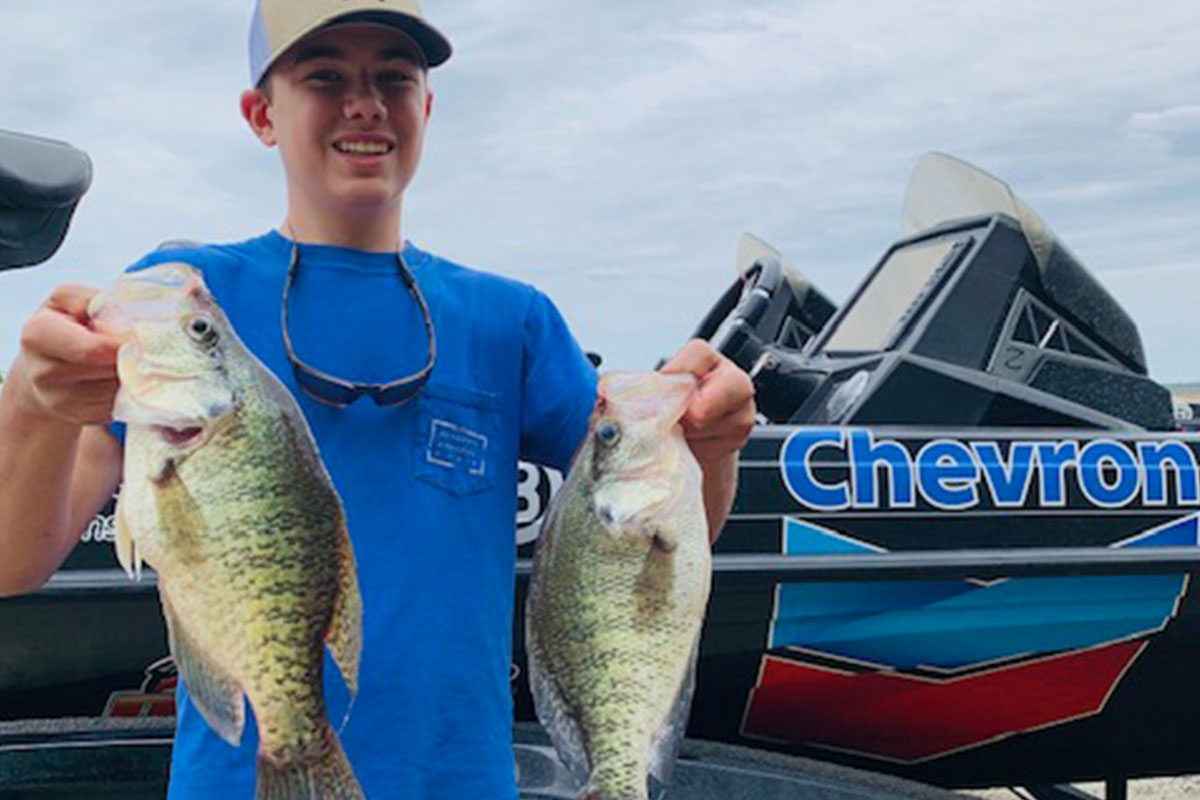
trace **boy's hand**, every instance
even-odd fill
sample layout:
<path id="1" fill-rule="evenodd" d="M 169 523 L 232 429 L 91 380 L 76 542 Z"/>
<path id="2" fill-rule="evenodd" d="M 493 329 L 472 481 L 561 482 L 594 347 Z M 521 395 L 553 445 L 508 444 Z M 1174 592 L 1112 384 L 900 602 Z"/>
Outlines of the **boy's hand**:
<path id="1" fill-rule="evenodd" d="M 701 339 L 695 339 L 688 342 L 660 371 L 667 373 L 690 373 L 697 378 L 699 389 L 690 402 L 682 421 L 685 437 L 703 472 L 703 492 L 710 542 L 715 542 L 723 528 L 733 503 L 737 485 L 737 453 L 745 444 L 753 427 L 756 414 L 753 385 L 747 374 Z"/>
<path id="2" fill-rule="evenodd" d="M 665 373 L 690 373 L 698 379 L 699 389 L 692 399 L 682 421 L 686 438 L 698 461 L 703 465 L 711 464 L 737 452 L 745 445 L 755 421 L 754 389 L 751 380 L 736 364 L 716 351 L 705 340 L 693 339 L 685 344 L 681 350 L 660 369 Z"/>
<path id="3" fill-rule="evenodd" d="M 22 329 L 20 353 L 6 382 L 6 394 L 10 392 L 23 412 L 77 425 L 109 423 L 117 388 L 116 357 L 119 341 L 91 330 L 86 310 L 89 301 L 98 290 L 76 285 L 64 285 L 55 289 L 50 298 L 29 320 Z"/>

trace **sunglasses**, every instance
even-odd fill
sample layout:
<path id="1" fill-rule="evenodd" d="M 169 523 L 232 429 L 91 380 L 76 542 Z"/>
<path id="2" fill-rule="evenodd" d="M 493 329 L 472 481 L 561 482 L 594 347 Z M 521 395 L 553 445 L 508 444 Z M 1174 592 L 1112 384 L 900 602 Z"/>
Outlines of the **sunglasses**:
<path id="1" fill-rule="evenodd" d="M 378 407 L 387 408 L 401 404 L 415 397 L 426 384 L 434 366 L 436 354 L 435 334 L 429 310 L 416 282 L 399 252 L 396 256 L 399 275 L 406 288 L 420 307 L 428 340 L 427 364 L 420 370 L 400 379 L 381 384 L 361 383 L 343 380 L 312 367 L 301 360 L 295 353 L 289 331 L 289 297 L 300 263 L 298 244 L 293 236 L 291 258 L 283 290 L 281 320 L 285 351 L 298 385 L 310 397 L 322 403 L 340 408 L 347 407 L 363 395 L 369 396 Z"/>

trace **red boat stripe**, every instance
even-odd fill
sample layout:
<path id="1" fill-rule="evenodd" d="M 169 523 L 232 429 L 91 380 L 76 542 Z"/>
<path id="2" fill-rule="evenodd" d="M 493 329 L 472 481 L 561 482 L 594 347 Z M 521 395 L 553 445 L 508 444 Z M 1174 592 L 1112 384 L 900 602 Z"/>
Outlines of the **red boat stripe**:
<path id="1" fill-rule="evenodd" d="M 1099 712 L 1124 672 L 1145 646 L 1144 640 L 1073 652 L 943 681 L 884 672 L 851 674 L 768 656 L 764 658 L 758 686 L 753 690 L 744 725 L 744 735 L 820 746 L 904 762 L 918 761 Z"/>

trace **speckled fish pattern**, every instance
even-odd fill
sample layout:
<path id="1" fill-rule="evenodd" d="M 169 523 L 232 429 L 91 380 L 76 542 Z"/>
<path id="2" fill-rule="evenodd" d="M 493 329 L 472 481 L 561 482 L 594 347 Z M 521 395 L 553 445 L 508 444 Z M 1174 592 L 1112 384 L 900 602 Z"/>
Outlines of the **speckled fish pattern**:
<path id="1" fill-rule="evenodd" d="M 356 799 L 364 795 L 327 716 L 323 693 L 323 651 L 328 646 L 353 696 L 361 653 L 361 605 L 353 553 L 341 505 L 300 409 L 282 384 L 244 347 L 195 272 L 182 265 L 167 265 L 178 274 L 157 277 L 137 272 L 120 280 L 143 283 L 113 288 L 95 305 L 100 328 L 108 315 L 123 344 L 117 362 L 122 385 L 117 412 L 128 420 L 123 486 L 117 508 L 117 557 L 133 573 L 143 559 L 155 569 L 172 651 L 192 701 L 210 726 L 232 746 L 240 741 L 245 719 L 243 696 L 252 704 L 259 731 L 256 796 L 261 800 Z M 140 319 L 148 295 L 154 295 L 156 313 Z"/>
<path id="2" fill-rule="evenodd" d="M 666 783 L 686 724 L 700 631 L 709 593 L 711 560 L 699 469 L 677 422 L 695 383 L 686 378 L 618 373 L 603 377 L 588 436 L 551 508 L 538 541 L 526 616 L 531 688 L 539 717 L 562 760 L 584 787 L 580 796 L 594 800 L 643 800 L 648 797 L 648 774 Z"/>

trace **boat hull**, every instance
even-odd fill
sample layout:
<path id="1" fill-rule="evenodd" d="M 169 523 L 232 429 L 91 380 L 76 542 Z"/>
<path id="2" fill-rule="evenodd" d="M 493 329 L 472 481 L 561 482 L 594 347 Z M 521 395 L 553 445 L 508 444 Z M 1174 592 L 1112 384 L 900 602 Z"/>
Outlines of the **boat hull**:
<path id="1" fill-rule="evenodd" d="M 1200 730 L 1193 709 L 1200 706 L 1200 634 L 1193 577 L 1200 571 L 1196 463 L 1200 461 L 1200 437 L 1179 433 L 1118 435 L 1097 432 L 871 429 L 872 452 L 853 450 L 852 430 L 778 426 L 756 430 L 742 457 L 738 498 L 714 555 L 713 591 L 703 635 L 690 737 L 827 760 L 949 786 L 1015 784 L 1200 772 Z M 113 564 L 108 522 L 102 514 L 66 566 L 41 593 L 0 603 L 0 718 L 171 716 L 175 675 L 167 651 L 152 574 L 133 584 Z M 513 688 L 517 720 L 534 720 L 526 677 L 521 613 L 514 620 Z M 931 442 L 957 442 L 949 451 L 978 455 L 970 470 L 920 472 Z M 523 507 L 516 588 L 518 612 L 523 611 L 537 514 Z M 973 506 L 946 508 L 937 490 L 975 488 Z M 1129 495 L 1124 504 L 1096 504 L 1097 486 Z M 1075 452 L 1074 461 L 1050 469 L 1052 449 Z M 1088 462 L 1096 441 L 1110 457 Z M 1125 469 L 1133 470 L 1137 491 L 1128 491 Z M 1169 444 L 1176 461 L 1154 459 Z M 824 436 L 819 447 L 798 446 Z"/>

